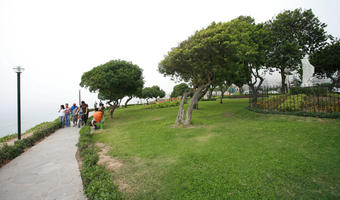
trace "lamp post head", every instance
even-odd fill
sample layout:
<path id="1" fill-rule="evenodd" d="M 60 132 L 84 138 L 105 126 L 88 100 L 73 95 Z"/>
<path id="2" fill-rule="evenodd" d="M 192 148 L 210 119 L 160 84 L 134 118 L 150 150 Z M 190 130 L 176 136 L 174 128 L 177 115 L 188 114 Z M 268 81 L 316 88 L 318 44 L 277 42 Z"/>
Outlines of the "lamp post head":
<path id="1" fill-rule="evenodd" d="M 18 73 L 22 73 L 24 70 L 24 68 L 20 66 L 17 66 L 13 68 L 14 72 Z"/>

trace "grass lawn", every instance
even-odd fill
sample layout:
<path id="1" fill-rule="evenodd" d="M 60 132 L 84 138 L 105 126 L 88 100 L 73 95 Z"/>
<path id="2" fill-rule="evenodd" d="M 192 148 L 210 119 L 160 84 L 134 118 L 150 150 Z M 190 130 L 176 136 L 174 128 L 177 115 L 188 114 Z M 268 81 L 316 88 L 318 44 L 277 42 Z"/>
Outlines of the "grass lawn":
<path id="1" fill-rule="evenodd" d="M 324 119 L 281 115 L 259 114 L 247 110 L 248 99 L 224 99 L 224 103 L 212 102 L 199 102 L 199 110 L 193 112 L 192 126 L 177 128 L 173 126 L 177 113 L 177 107 L 157 109 L 147 109 L 143 106 L 133 106 L 126 109 L 117 109 L 113 121 L 106 116 L 105 131 L 95 131 L 94 141 L 104 143 L 111 147 L 109 155 L 121 161 L 123 165 L 118 171 L 112 172 L 114 180 L 128 185 L 124 192 L 126 199 L 143 199 L 147 200 L 156 199 L 261 199 L 340 199 L 340 120 Z"/>

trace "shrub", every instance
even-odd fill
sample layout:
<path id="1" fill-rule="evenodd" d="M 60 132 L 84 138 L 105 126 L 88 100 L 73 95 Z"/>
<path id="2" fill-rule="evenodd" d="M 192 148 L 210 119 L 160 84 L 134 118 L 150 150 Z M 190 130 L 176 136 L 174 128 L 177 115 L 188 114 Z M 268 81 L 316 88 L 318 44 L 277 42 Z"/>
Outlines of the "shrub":
<path id="1" fill-rule="evenodd" d="M 169 99 L 157 102 L 150 102 L 150 105 L 147 106 L 147 108 L 152 109 L 172 107 L 180 105 L 180 99 L 178 98 L 173 98 Z"/>
<path id="2" fill-rule="evenodd" d="M 97 165 L 98 160 L 99 158 L 97 153 L 93 146 L 91 145 L 92 141 L 92 137 L 91 130 L 89 126 L 83 126 L 80 131 L 80 137 L 77 145 L 79 150 L 81 159 L 83 163 L 81 171 L 81 175 L 83 182 L 85 193 L 89 200 L 113 200 L 122 199 L 122 195 L 119 190 L 117 185 L 113 183 L 110 173 L 106 171 L 103 167 Z"/>
<path id="3" fill-rule="evenodd" d="M 35 128 L 32 136 L 16 141 L 15 144 L 10 146 L 6 143 L 1 147 L 0 152 L 0 166 L 13 159 L 23 153 L 25 149 L 30 147 L 32 146 L 38 141 L 54 132 L 59 128 L 61 127 L 61 125 L 59 119 L 57 119 L 52 122 L 44 122 L 42 126 L 35 126 L 39 128 Z"/>
<path id="4" fill-rule="evenodd" d="M 314 87 L 294 87 L 290 88 L 290 91 L 289 91 L 291 95 L 303 94 L 310 95 L 316 95 L 318 96 L 323 95 L 327 95 L 328 89 L 327 87 L 322 87 L 316 86 Z"/>
<path id="5" fill-rule="evenodd" d="M 302 111 L 303 105 L 305 102 L 306 95 L 302 94 L 303 95 L 291 95 L 282 103 L 278 106 L 278 109 L 281 111 Z"/>

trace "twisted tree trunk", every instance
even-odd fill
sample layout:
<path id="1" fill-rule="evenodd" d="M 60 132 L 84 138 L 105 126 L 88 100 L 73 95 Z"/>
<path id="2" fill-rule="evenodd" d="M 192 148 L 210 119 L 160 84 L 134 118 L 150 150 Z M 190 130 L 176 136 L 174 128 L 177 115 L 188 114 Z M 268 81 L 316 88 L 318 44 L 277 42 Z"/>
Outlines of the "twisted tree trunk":
<path id="1" fill-rule="evenodd" d="M 208 84 L 202 85 L 197 88 L 196 89 L 192 98 L 191 99 L 189 107 L 186 113 L 186 118 L 183 124 L 185 125 L 189 125 L 191 122 L 192 114 L 194 107 L 195 104 L 197 103 L 203 89 L 209 86 L 210 85 L 210 81 Z"/>
<path id="2" fill-rule="evenodd" d="M 127 108 L 127 105 L 129 101 L 134 97 L 130 96 L 125 103 L 125 106 L 123 107 Z"/>
<path id="3" fill-rule="evenodd" d="M 176 120 L 176 122 L 174 123 L 179 124 L 184 122 L 184 104 L 187 97 L 190 93 L 192 91 L 187 91 L 189 92 L 185 92 L 182 97 L 181 100 L 180 106 L 179 107 L 178 114 Z"/>

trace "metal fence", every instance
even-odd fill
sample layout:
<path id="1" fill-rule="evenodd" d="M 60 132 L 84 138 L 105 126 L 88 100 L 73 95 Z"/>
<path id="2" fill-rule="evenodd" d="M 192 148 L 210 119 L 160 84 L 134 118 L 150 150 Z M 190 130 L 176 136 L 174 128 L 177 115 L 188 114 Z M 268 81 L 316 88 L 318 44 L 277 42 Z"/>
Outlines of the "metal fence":
<path id="1" fill-rule="evenodd" d="M 251 93 L 249 100 L 249 106 L 252 108 L 260 109 L 264 111 L 273 112 L 297 112 L 320 113 L 327 113 L 340 112 L 340 94 L 336 93 L 330 92 L 328 88 L 314 87 L 308 88 L 292 88 L 284 94 L 280 94 L 280 93 L 278 88 L 261 88 L 256 95 Z"/>

